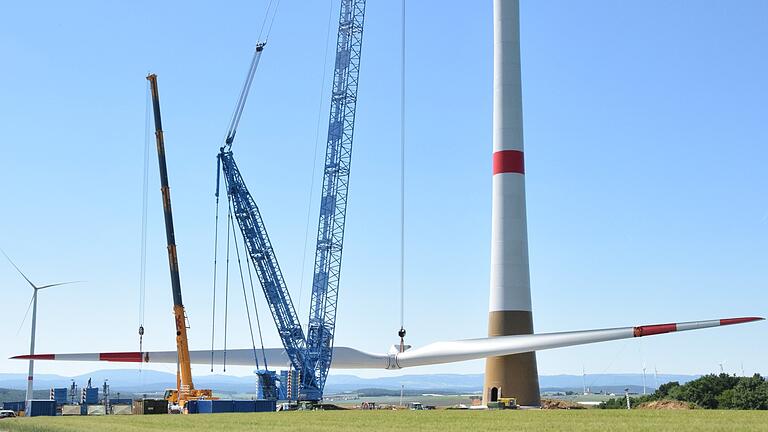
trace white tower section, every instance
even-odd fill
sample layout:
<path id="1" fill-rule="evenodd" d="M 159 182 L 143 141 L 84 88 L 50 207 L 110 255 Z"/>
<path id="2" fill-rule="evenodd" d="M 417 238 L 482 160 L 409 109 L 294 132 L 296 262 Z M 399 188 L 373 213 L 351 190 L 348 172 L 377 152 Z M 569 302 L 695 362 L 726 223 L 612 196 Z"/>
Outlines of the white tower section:
<path id="1" fill-rule="evenodd" d="M 528 250 L 526 208 L 520 50 L 519 0 L 494 0 L 494 69 L 493 100 L 493 168 L 491 267 L 489 310 L 489 336 L 519 335 L 533 333 Z M 495 401 L 502 397 L 515 397 L 521 405 L 539 405 L 540 401 L 535 352 L 499 357 L 491 357 L 487 360 L 483 399 L 486 403 Z"/>

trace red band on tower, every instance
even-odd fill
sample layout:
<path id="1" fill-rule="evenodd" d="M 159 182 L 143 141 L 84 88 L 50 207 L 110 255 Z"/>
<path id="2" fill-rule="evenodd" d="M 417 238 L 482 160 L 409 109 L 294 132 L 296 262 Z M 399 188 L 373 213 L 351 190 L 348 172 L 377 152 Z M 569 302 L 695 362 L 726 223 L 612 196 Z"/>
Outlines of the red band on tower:
<path id="1" fill-rule="evenodd" d="M 514 150 L 504 150 L 500 151 L 494 152 L 493 157 L 493 174 L 508 173 L 513 173 L 524 174 L 524 155 L 522 151 Z"/>

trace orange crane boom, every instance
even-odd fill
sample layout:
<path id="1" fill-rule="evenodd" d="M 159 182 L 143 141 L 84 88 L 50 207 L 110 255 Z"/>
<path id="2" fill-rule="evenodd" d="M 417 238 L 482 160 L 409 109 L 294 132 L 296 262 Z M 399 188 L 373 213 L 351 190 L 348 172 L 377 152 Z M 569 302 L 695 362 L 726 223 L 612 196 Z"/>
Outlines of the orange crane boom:
<path id="1" fill-rule="evenodd" d="M 166 399 L 183 409 L 188 399 L 212 398 L 212 390 L 196 390 L 193 383 L 187 333 L 186 316 L 182 300 L 178 261 L 176 248 L 169 183 L 168 178 L 158 90 L 156 74 L 148 74 L 147 79 L 150 83 L 152 102 L 154 115 L 155 131 L 164 214 L 170 272 L 174 306 L 174 315 L 178 360 L 177 383 L 177 390 L 166 392 Z"/>

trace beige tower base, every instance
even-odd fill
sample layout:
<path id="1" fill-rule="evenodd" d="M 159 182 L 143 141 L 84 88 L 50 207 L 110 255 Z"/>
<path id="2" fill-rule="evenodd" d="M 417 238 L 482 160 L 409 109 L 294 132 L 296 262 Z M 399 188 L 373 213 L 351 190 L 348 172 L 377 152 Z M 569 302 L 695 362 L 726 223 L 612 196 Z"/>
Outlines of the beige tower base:
<path id="1" fill-rule="evenodd" d="M 535 352 L 487 358 L 486 365 L 483 398 L 484 405 L 501 397 L 516 397 L 518 404 L 526 406 L 540 406 L 540 393 Z M 494 311 L 489 313 L 489 336 L 497 336 L 527 334 L 533 333 L 532 313 L 528 311 Z"/>

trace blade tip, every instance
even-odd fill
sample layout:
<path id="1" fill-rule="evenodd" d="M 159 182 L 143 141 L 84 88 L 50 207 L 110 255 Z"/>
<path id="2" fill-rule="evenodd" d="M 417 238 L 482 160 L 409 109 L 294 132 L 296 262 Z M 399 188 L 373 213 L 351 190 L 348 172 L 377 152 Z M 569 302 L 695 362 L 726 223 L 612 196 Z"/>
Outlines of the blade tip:
<path id="1" fill-rule="evenodd" d="M 720 319 L 720 325 L 728 325 L 745 323 L 765 320 L 765 317 L 758 317 L 752 316 L 754 317 L 744 317 L 732 318 Z"/>

